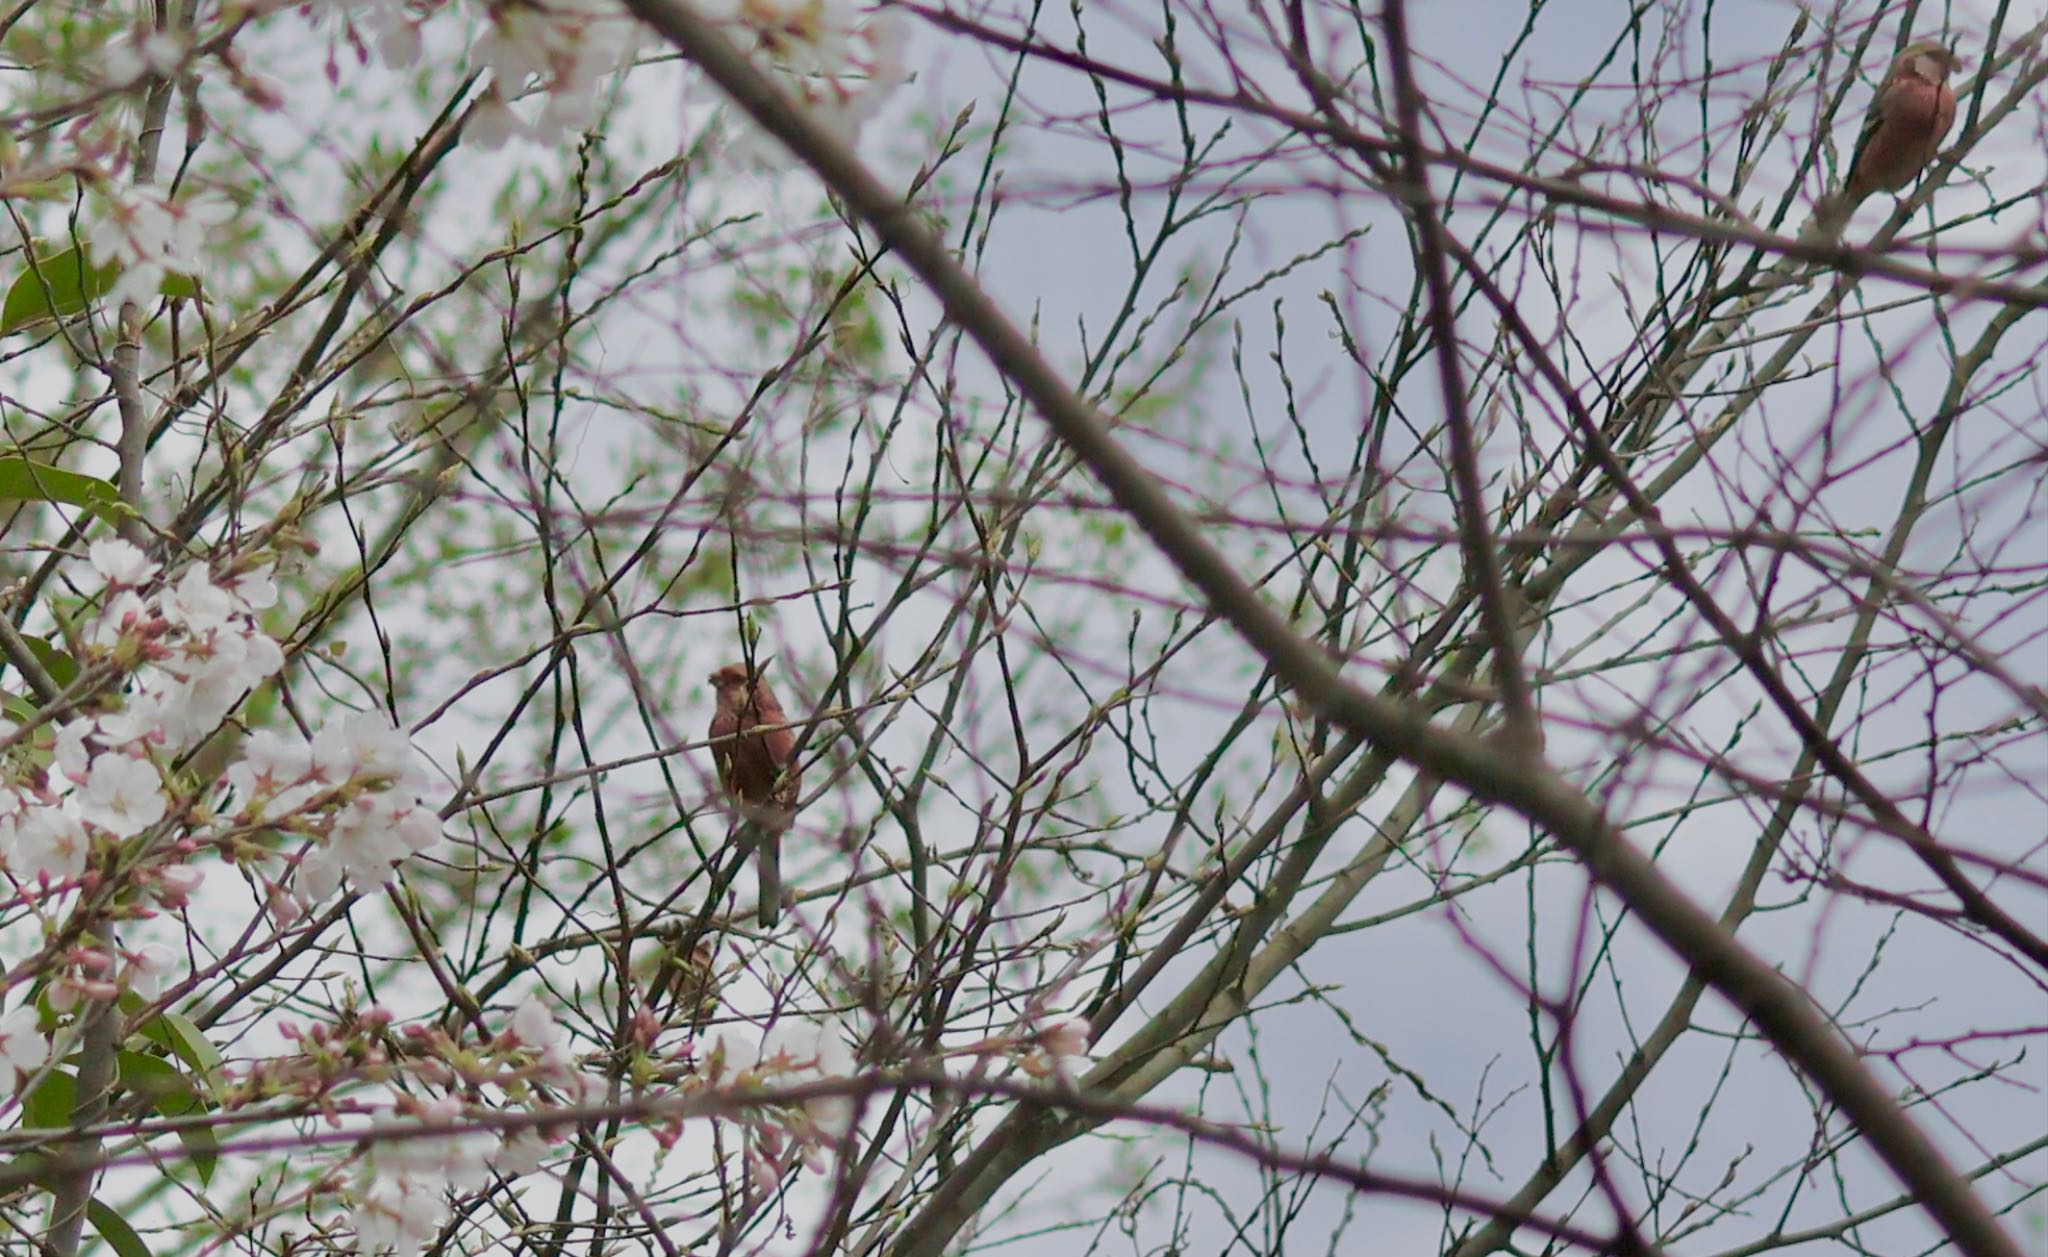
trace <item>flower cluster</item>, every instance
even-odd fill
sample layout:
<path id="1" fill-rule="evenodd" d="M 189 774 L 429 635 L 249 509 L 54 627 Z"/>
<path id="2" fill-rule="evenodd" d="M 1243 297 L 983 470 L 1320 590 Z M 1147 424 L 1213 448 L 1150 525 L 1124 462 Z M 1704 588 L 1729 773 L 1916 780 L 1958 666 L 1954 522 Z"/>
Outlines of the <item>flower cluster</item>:
<path id="1" fill-rule="evenodd" d="M 729 34 L 817 124 L 849 146 L 856 140 L 863 124 L 877 112 L 889 95 L 909 79 L 906 55 L 910 33 L 909 21 L 897 10 L 862 11 L 850 0 L 697 0 L 700 13 L 726 26 Z"/>
<path id="2" fill-rule="evenodd" d="M 492 1172 L 513 1178 L 534 1171 L 545 1156 L 552 1136 L 528 1122 L 489 1131 L 492 1114 L 538 1108 L 536 1083 L 575 1103 L 586 1099 L 599 1085 L 584 1075 L 550 1009 L 531 996 L 515 1010 L 506 1028 L 483 1045 L 463 1045 L 437 1027 L 409 1026 L 394 1036 L 389 1012 L 376 1008 L 346 1015 L 341 1023 L 298 1034 L 304 1048 L 298 1061 L 266 1062 L 263 1089 L 274 1091 L 297 1075 L 308 1099 L 343 1081 L 336 1072 L 401 1069 L 415 1086 L 443 1093 L 425 1102 L 400 1092 L 391 1105 L 396 1114 L 437 1130 L 433 1132 L 372 1142 L 348 1188 L 350 1208 L 340 1224 L 354 1231 L 359 1253 L 393 1252 L 409 1257 L 431 1244 L 452 1215 L 449 1192 L 468 1192 L 483 1186 Z M 456 1093 L 472 1098 L 495 1095 L 504 1107 L 479 1110 L 457 1098 Z"/>
<path id="3" fill-rule="evenodd" d="M 595 117 L 598 88 L 607 76 L 630 65 L 639 47 L 639 26 L 616 0 L 482 0 L 488 27 L 473 49 L 479 64 L 492 72 L 486 95 L 470 122 L 470 135 L 479 142 L 494 147 L 515 135 L 545 141 L 582 129 Z M 531 121 L 512 109 L 511 102 L 531 92 L 543 100 L 538 113 Z"/>
<path id="4" fill-rule="evenodd" d="M 186 41 L 176 34 L 143 25 L 111 43 L 102 52 L 100 70 L 103 81 L 109 88 L 126 89 L 147 78 L 169 78 L 178 71 L 187 54 Z"/>
<path id="5" fill-rule="evenodd" d="M 283 651 L 255 622 L 255 613 L 275 602 L 275 589 L 263 572 L 248 572 L 218 584 L 202 563 L 188 567 L 177 582 L 145 595 L 159 568 L 125 541 L 101 541 L 90 547 L 91 562 L 106 584 L 99 620 L 87 634 L 87 644 L 103 659 L 131 672 L 132 688 L 123 700 L 96 699 L 102 709 L 60 722 L 46 747 L 52 772 L 28 762 L 0 786 L 0 862 L 19 883 L 63 884 L 84 874 L 95 833 L 129 839 L 163 819 L 170 808 L 159 760 L 186 749 L 214 729 L 248 690 L 283 667 Z"/>
<path id="6" fill-rule="evenodd" d="M 157 583 L 158 566 L 128 542 L 113 540 L 91 546 L 91 563 L 106 583 L 99 619 L 85 636 L 90 658 L 127 674 L 126 695 L 94 698 L 97 709 L 58 723 L 46 748 L 54 772 L 31 768 L 0 784 L 0 862 L 20 883 L 67 884 L 84 874 L 95 835 L 127 839 L 162 821 L 171 808 L 161 764 L 209 735 L 250 690 L 283 668 L 283 651 L 255 620 L 277 597 L 266 570 L 256 568 L 217 578 L 203 563 L 187 567 L 175 581 Z M 252 831 L 289 831 L 315 840 L 299 864 L 292 897 L 272 898 L 283 916 L 331 896 L 344 881 L 360 888 L 387 883 L 397 865 L 440 841 L 442 821 L 424 797 L 431 783 L 408 736 L 378 714 L 354 714 L 330 719 L 310 741 L 290 732 L 256 732 L 219 783 L 233 794 L 233 809 L 217 817 L 212 839 L 234 854 L 266 857 L 264 850 L 236 844 Z M 165 903 L 183 903 L 197 881 L 176 866 L 159 871 L 157 895 Z"/>
<path id="7" fill-rule="evenodd" d="M 326 11 L 338 9 L 349 33 L 349 42 L 364 56 L 361 34 L 368 34 L 382 62 L 392 69 L 406 69 L 419 60 L 423 45 L 421 30 L 430 13 L 442 7 L 440 0 L 418 4 L 406 0 L 354 0 Z"/>
<path id="8" fill-rule="evenodd" d="M 856 1060 L 845 1043 L 842 1029 L 835 1021 L 785 1017 L 774 1022 L 758 1042 L 742 1030 L 722 1026 L 701 1044 L 701 1077 L 709 1084 L 786 1087 L 849 1077 L 856 1072 Z M 850 1131 L 854 1104 L 846 1097 L 833 1096 L 806 1101 L 785 1115 L 792 1128 L 837 1141 Z"/>
<path id="9" fill-rule="evenodd" d="M 201 253 L 209 230 L 233 217 L 233 207 L 221 199 L 199 195 L 176 202 L 156 188 L 121 185 L 104 181 L 100 185 L 104 211 L 87 238 L 95 265 L 116 264 L 120 273 L 106 296 L 116 308 L 125 300 L 146 301 L 159 293 L 169 272 L 198 278 L 203 269 Z"/>
<path id="10" fill-rule="evenodd" d="M 473 51 L 493 77 L 470 124 L 471 137 L 493 147 L 515 135 L 545 142 L 588 125 L 595 113 L 598 88 L 607 76 L 630 65 L 639 47 L 639 28 L 616 0 L 482 0 L 489 25 Z M 775 79 L 792 100 L 844 142 L 850 143 L 890 93 L 907 80 L 908 22 L 895 10 L 865 11 L 850 0 L 696 0 L 697 11 L 716 22 Z M 538 114 L 529 120 L 511 103 L 529 94 L 542 99 Z"/>
<path id="11" fill-rule="evenodd" d="M 387 884 L 399 864 L 439 843 L 442 827 L 437 811 L 424 797 L 430 783 L 408 736 L 377 714 L 358 713 L 331 719 L 308 741 L 292 733 L 265 731 L 252 735 L 240 760 L 227 770 L 223 783 L 234 792 L 236 810 L 226 819 L 237 828 L 281 828 L 313 837 L 317 843 L 300 859 L 293 891 L 298 905 L 327 900 L 344 881 L 359 889 Z M 293 915 L 282 901 L 275 901 L 283 915 Z"/>
<path id="12" fill-rule="evenodd" d="M 789 1088 L 849 1078 L 857 1072 L 857 1060 L 847 1045 L 843 1027 L 835 1020 L 786 1017 L 775 1020 L 758 1042 L 743 1031 L 726 1026 L 713 1031 L 699 1047 L 696 1071 L 701 1086 Z M 766 1110 L 748 1123 L 747 1170 L 758 1192 L 770 1193 L 798 1156 L 814 1171 L 823 1171 L 822 1153 L 851 1133 L 857 1111 L 852 1097 L 832 1094 Z"/>
<path id="13" fill-rule="evenodd" d="M 105 743 L 149 744 L 176 754 L 211 733 L 249 690 L 283 668 L 282 648 L 255 623 L 258 614 L 276 603 L 276 591 L 266 569 L 245 570 L 218 581 L 203 563 L 187 567 L 176 581 L 144 597 L 157 568 L 125 540 L 97 541 L 90 549 L 91 562 L 109 586 L 91 643 L 121 663 L 137 667 L 134 689 L 121 712 L 100 717 L 93 732 Z"/>
<path id="14" fill-rule="evenodd" d="M 415 1254 L 432 1243 L 451 1214 L 448 1191 L 474 1191 L 488 1182 L 495 1140 L 478 1130 L 452 1133 L 387 1140 L 376 1143 L 361 1164 L 352 1190 L 355 1206 L 350 1212 L 360 1253 Z M 415 1114 L 424 1125 L 443 1126 L 457 1123 L 464 1117 L 461 1103 L 450 1096 L 415 1107 Z"/>

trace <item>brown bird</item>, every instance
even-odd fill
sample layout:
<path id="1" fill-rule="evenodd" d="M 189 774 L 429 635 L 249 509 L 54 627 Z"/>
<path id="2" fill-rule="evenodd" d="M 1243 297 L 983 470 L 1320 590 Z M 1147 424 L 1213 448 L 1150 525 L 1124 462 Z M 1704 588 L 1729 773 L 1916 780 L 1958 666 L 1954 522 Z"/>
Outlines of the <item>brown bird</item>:
<path id="1" fill-rule="evenodd" d="M 671 921 L 645 942 L 649 950 L 636 951 L 634 969 L 646 977 L 646 1006 L 665 1022 L 677 1016 L 692 1026 L 700 1026 L 716 1013 L 720 1003 L 720 985 L 715 967 L 716 945 L 708 939 L 700 939 L 685 953 L 687 925 Z"/>
<path id="2" fill-rule="evenodd" d="M 718 669 L 709 678 L 718 700 L 708 733 L 721 784 L 737 805 L 744 829 L 757 849 L 760 893 L 759 922 L 765 928 L 775 925 L 780 910 L 779 847 L 781 836 L 793 818 L 801 790 L 801 774 L 794 760 L 795 730 L 786 726 L 791 722 L 762 676 L 768 661 L 760 660 L 751 673 L 745 663 L 732 663 Z"/>
<path id="3" fill-rule="evenodd" d="M 1808 234 L 1831 238 L 1838 234 L 1860 202 L 1878 191 L 1898 191 L 1916 178 L 1935 157 L 1956 116 L 1957 102 L 1947 78 L 1961 64 L 1955 54 L 1937 40 L 1916 40 L 1900 51 L 1876 92 L 1854 150 L 1842 189 L 1817 204 Z"/>

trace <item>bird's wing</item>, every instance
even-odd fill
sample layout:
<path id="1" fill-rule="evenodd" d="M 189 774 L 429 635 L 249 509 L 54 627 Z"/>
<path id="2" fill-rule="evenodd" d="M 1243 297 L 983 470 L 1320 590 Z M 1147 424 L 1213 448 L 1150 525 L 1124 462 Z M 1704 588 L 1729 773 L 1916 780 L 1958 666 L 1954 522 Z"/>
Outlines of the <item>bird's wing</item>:
<path id="1" fill-rule="evenodd" d="M 713 741 L 711 747 L 715 765 L 721 784 L 729 793 L 733 791 L 736 743 L 732 738 L 739 730 L 739 721 L 734 714 L 721 709 L 716 712 L 709 728 L 708 735 Z"/>
<path id="2" fill-rule="evenodd" d="M 1851 185 L 1873 139 L 1884 125 L 1886 112 L 1884 106 L 1887 84 L 1881 84 L 1868 111 L 1850 159 L 1843 182 L 1845 190 Z"/>
<path id="3" fill-rule="evenodd" d="M 764 733 L 759 739 L 765 752 L 765 757 L 773 766 L 772 771 L 780 773 L 773 795 L 773 803 L 785 808 L 794 808 L 801 791 L 801 776 L 795 760 L 795 729 L 784 728 Z"/>
<path id="4" fill-rule="evenodd" d="M 750 768 L 757 773 L 751 780 L 773 784 L 767 802 L 783 808 L 794 808 L 802 784 L 795 764 L 796 730 L 788 726 L 789 718 L 772 697 L 765 697 L 750 713 L 746 724 L 749 730 L 771 725 L 746 741 Z"/>

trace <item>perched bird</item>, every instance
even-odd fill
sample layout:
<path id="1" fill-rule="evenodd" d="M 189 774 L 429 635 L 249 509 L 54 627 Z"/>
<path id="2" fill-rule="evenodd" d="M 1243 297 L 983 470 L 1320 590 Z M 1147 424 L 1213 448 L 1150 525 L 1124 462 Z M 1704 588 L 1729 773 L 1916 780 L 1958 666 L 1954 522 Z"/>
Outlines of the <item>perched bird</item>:
<path id="1" fill-rule="evenodd" d="M 800 771 L 794 761 L 795 729 L 784 727 L 791 723 L 763 677 L 767 661 L 760 660 L 751 673 L 745 663 L 732 663 L 718 669 L 709 678 L 716 692 L 716 709 L 708 731 L 721 785 L 738 806 L 745 832 L 751 833 L 758 855 L 760 896 L 759 923 L 772 928 L 780 914 L 779 847 L 781 836 L 793 817 L 801 789 Z"/>
<path id="2" fill-rule="evenodd" d="M 1842 189 L 1817 204 L 1807 235 L 1834 238 L 1859 204 L 1876 191 L 1898 191 L 1917 177 L 1934 158 L 1955 119 L 1957 103 L 1947 78 L 1960 64 L 1953 52 L 1936 40 L 1916 40 L 1900 51 L 1876 92 L 1853 153 Z"/>
<path id="3" fill-rule="evenodd" d="M 651 946 L 635 952 L 635 972 L 645 983 L 647 1006 L 664 1020 L 677 1019 L 693 1026 L 701 1025 L 717 1012 L 721 999 L 719 978 L 715 969 L 716 947 L 710 939 L 699 939 L 685 952 L 687 926 L 680 921 L 667 923 L 647 942 Z"/>

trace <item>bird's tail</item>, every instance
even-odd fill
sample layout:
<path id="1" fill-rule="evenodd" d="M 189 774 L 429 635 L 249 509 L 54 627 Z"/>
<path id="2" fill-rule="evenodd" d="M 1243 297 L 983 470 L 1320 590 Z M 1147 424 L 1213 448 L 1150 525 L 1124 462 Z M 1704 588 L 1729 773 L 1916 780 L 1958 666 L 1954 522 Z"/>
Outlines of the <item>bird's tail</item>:
<path id="1" fill-rule="evenodd" d="M 756 845 L 759 895 L 758 922 L 763 929 L 773 928 L 779 919 L 781 903 L 781 884 L 779 868 L 780 829 L 772 825 L 756 823 L 757 835 Z"/>

